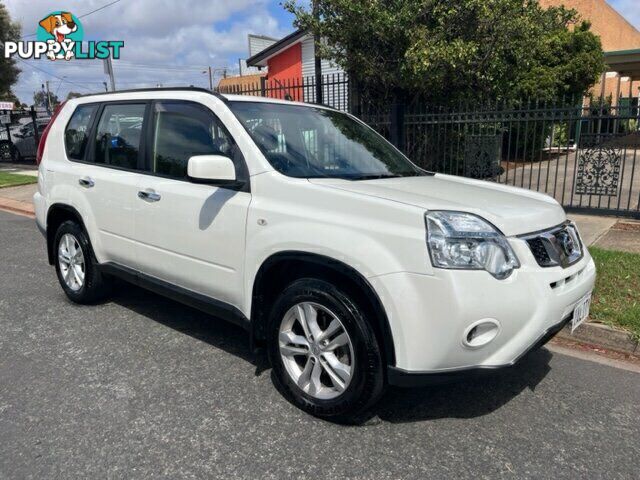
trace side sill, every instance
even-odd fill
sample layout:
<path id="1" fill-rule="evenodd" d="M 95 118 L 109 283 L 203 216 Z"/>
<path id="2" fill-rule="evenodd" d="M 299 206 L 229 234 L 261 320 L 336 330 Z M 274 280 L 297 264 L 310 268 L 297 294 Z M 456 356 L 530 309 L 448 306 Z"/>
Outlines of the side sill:
<path id="1" fill-rule="evenodd" d="M 137 271 L 127 267 L 110 262 L 99 265 L 101 272 L 117 277 L 146 289 L 204 312 L 216 317 L 237 325 L 248 331 L 251 331 L 251 322 L 241 311 L 234 306 L 212 298 L 172 284 Z"/>

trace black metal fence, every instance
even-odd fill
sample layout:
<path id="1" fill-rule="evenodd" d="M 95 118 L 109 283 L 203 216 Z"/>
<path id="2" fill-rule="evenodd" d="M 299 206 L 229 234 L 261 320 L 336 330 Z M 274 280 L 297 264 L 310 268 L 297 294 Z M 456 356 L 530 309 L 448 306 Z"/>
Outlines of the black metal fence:
<path id="1" fill-rule="evenodd" d="M 619 215 L 640 218 L 640 116 L 637 97 L 633 95 L 594 99 L 585 98 L 563 99 L 554 103 L 533 101 L 502 103 L 468 104 L 445 108 L 431 106 L 419 101 L 403 104 L 371 100 L 371 96 L 350 84 L 346 75 L 338 74 L 321 77 L 321 103 L 357 115 L 393 143 L 418 165 L 432 171 L 481 179 L 542 192 L 552 196 L 568 210 Z M 284 82 L 263 79 L 254 85 L 221 88 L 222 93 L 253 95 L 316 103 L 317 89 L 315 76 Z"/>
<path id="2" fill-rule="evenodd" d="M 344 74 L 330 74 L 321 76 L 319 89 L 317 85 L 315 76 L 310 76 L 299 78 L 283 80 L 261 78 L 257 81 L 246 83 L 239 83 L 234 85 L 222 86 L 216 89 L 219 93 L 257 96 L 311 103 L 321 103 L 343 111 L 349 111 L 349 84 L 348 77 Z M 315 101 L 319 95 L 321 101 Z"/>
<path id="3" fill-rule="evenodd" d="M 420 105 L 405 108 L 399 121 L 392 114 L 389 120 L 374 126 L 380 131 L 395 129 L 394 122 L 401 125 L 401 139 L 399 144 L 408 157 L 426 169 L 438 172 L 487 180 L 546 193 L 570 210 L 640 217 L 640 161 L 637 157 L 640 146 L 639 118 L 637 99 L 619 100 L 613 104 L 601 100 L 594 102 L 583 99 L 555 104 L 530 102 L 514 105 L 501 104 L 453 109 L 428 109 Z"/>

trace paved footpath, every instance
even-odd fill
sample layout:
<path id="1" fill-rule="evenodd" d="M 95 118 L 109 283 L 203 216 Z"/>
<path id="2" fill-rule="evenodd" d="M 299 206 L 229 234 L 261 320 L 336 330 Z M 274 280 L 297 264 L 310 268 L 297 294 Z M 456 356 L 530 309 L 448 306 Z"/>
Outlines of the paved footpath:
<path id="1" fill-rule="evenodd" d="M 306 416 L 285 401 L 273 388 L 268 366 L 252 364 L 245 332 L 186 307 L 133 287 L 120 288 L 113 299 L 95 307 L 74 306 L 65 299 L 45 258 L 43 241 L 31 219 L 0 212 L 0 371 L 0 478 L 226 478 L 373 478 L 544 478 L 637 479 L 640 454 L 640 374 L 541 349 L 525 358 L 516 368 L 484 379 L 454 385 L 407 390 L 389 390 L 367 426 L 341 427 Z"/>

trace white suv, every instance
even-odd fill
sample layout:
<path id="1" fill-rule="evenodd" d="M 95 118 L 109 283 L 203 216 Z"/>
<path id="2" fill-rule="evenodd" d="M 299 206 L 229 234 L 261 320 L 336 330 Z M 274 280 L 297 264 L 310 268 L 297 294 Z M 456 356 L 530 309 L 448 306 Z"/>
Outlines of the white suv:
<path id="1" fill-rule="evenodd" d="M 41 141 L 38 193 L 34 197 L 38 225 L 46 236 L 49 259 L 67 296 L 76 303 L 91 303 L 107 294 L 110 277 L 120 277 L 238 324 L 249 331 L 252 346 L 265 345 L 281 391 L 300 408 L 323 418 L 356 419 L 379 398 L 386 385 L 408 386 L 512 365 L 531 349 L 542 344 L 567 323 L 579 324 L 586 317 L 595 277 L 594 263 L 559 203 L 542 194 L 493 183 L 424 172 L 380 136 L 353 116 L 325 107 L 246 96 L 223 96 L 199 89 L 155 89 L 88 96 L 66 102 Z"/>

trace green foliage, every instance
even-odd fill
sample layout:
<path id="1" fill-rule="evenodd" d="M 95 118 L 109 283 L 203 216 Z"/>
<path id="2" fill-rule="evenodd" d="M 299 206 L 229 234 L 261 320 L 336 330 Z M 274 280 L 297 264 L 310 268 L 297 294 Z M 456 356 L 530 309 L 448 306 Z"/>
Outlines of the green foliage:
<path id="1" fill-rule="evenodd" d="M 17 100 L 11 91 L 11 87 L 17 82 L 20 71 L 17 67 L 15 59 L 5 59 L 4 55 L 0 54 L 0 100 L 13 101 Z M 17 22 L 13 22 L 5 6 L 6 5 L 0 4 L 0 44 L 4 45 L 4 42 L 11 41 L 16 41 L 20 40 L 21 30 L 20 26 Z"/>
<path id="2" fill-rule="evenodd" d="M 549 128 L 549 132 L 548 136 L 552 141 L 550 146 L 555 147 L 568 147 L 571 140 L 569 134 L 569 127 L 571 122 L 562 122 L 560 123 L 555 123 Z"/>
<path id="3" fill-rule="evenodd" d="M 534 0 L 373 0 L 365 1 L 343 0 L 316 0 L 317 16 L 303 3 L 290 0 L 284 6 L 296 16 L 296 26 L 307 29 L 327 41 L 320 50 L 321 56 L 332 59 L 366 86 L 397 95 L 419 93 L 427 101 L 440 104 L 474 100 L 478 98 L 505 99 L 530 96 L 553 101 L 565 95 L 580 95 L 593 85 L 605 68 L 600 39 L 590 31 L 589 23 L 580 21 L 576 12 L 563 7 L 544 9 Z"/>
<path id="4" fill-rule="evenodd" d="M 49 97 L 51 101 L 51 107 L 52 109 L 60 103 L 59 98 L 52 92 L 50 93 L 48 98 L 46 91 L 40 90 L 34 92 L 33 98 L 34 102 L 34 106 L 38 107 L 42 107 L 46 108 L 48 105 Z"/>
<path id="5" fill-rule="evenodd" d="M 37 183 L 37 177 L 26 175 L 16 174 L 4 172 L 0 172 L 0 188 L 11 186 L 16 186 Z"/>
<path id="6" fill-rule="evenodd" d="M 596 321 L 611 325 L 625 328 L 632 332 L 636 337 L 640 339 L 640 274 L 640 254 L 606 250 L 592 246 L 589 250 L 594 259 L 597 269 L 597 276 L 590 316 L 592 321 Z"/>

